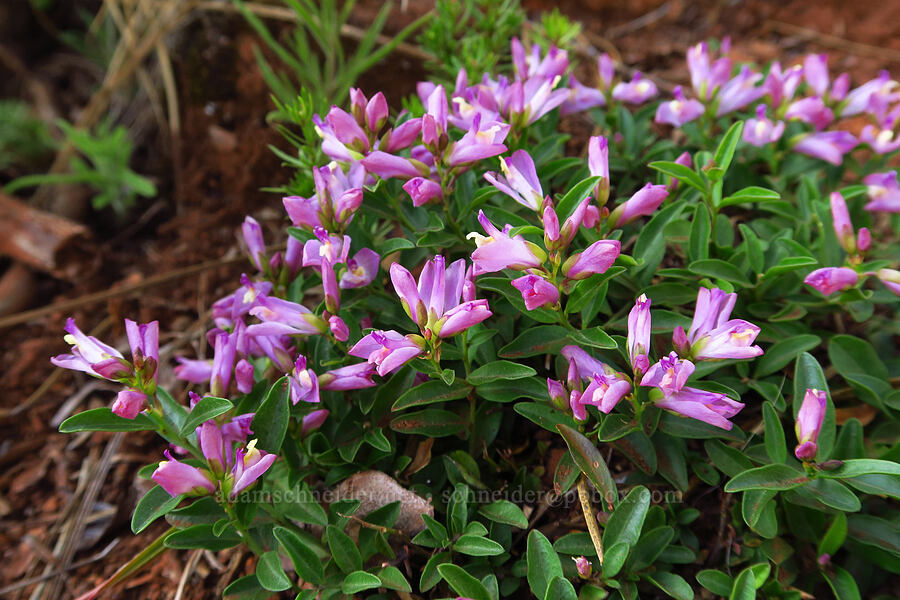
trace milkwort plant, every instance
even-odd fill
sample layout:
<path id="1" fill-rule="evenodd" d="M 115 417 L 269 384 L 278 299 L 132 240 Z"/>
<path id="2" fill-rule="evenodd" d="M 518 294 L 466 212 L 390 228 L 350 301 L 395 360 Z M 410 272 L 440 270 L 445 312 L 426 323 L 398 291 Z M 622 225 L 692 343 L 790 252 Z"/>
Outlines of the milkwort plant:
<path id="1" fill-rule="evenodd" d="M 244 543 L 256 557 L 225 591 L 226 597 L 261 598 L 286 590 L 298 598 L 381 597 L 543 598 L 754 597 L 887 597 L 900 569 L 896 500 L 900 495 L 897 295 L 900 289 L 896 260 L 900 186 L 885 162 L 900 145 L 892 140 L 900 86 L 886 74 L 852 89 L 846 75 L 831 80 L 822 55 L 785 70 L 774 62 L 764 74 L 699 44 L 687 51 L 692 90 L 661 101 L 653 80 L 638 74 L 620 81 L 609 57 L 599 58 L 597 90 L 577 82 L 566 50 L 526 46 L 513 38 L 511 77 L 459 72 L 452 90 L 427 80 L 417 87 L 421 110 L 392 115 L 383 95 L 351 90 L 349 111 L 336 106 L 312 119 L 329 163 L 313 168 L 314 195 L 284 197 L 289 236 L 284 251 L 268 252 L 260 225 L 248 216 L 242 229 L 251 267 L 233 293 L 213 303 L 212 360 L 180 357 L 174 373 L 198 387 L 185 400 L 157 386 L 159 324 L 126 322 L 131 358 L 67 323 L 71 352 L 53 363 L 123 384 L 112 408 L 91 409 L 65 420 L 60 431 L 157 431 L 169 444 L 164 460 L 140 472 L 156 484 L 135 508 L 132 526 L 136 534 L 163 516 L 172 527 L 124 570 L 129 573 L 169 547 L 222 550 Z M 599 134 L 584 140 L 584 156 L 565 156 L 568 137 L 558 131 L 560 115 L 589 110 Z M 857 136 L 841 127 L 850 114 L 873 119 Z M 560 497 L 577 494 L 577 512 L 557 512 Z"/>

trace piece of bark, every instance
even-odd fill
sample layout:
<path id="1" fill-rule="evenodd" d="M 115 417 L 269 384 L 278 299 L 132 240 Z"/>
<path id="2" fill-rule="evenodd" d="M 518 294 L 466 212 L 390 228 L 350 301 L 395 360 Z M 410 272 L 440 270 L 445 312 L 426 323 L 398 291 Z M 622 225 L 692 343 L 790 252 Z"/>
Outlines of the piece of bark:
<path id="1" fill-rule="evenodd" d="M 84 266 L 93 261 L 87 260 L 92 254 L 89 250 L 89 232 L 85 227 L 62 217 L 32 207 L 9 196 L 0 194 L 0 254 L 12 257 L 34 268 L 63 279 L 73 280 L 83 273 Z"/>
<path id="2" fill-rule="evenodd" d="M 383 472 L 371 470 L 357 473 L 340 483 L 334 490 L 338 499 L 354 498 L 361 501 L 361 505 L 354 515 L 362 519 L 370 512 L 393 502 L 400 501 L 400 512 L 394 527 L 411 537 L 426 527 L 421 514 L 426 514 L 433 517 L 434 509 L 430 502 L 403 487 L 395 480 Z"/>

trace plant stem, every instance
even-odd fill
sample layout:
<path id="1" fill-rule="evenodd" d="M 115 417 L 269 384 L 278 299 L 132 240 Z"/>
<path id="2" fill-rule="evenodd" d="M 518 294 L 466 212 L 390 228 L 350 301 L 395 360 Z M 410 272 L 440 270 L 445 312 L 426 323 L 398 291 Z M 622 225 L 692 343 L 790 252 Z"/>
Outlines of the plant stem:
<path id="1" fill-rule="evenodd" d="M 222 506 L 230 518 L 232 523 L 240 534 L 243 540 L 249 548 L 257 557 L 262 556 L 264 553 L 250 534 L 248 529 L 245 528 L 237 517 L 232 506 L 224 502 Z"/>
<path id="2" fill-rule="evenodd" d="M 604 560 L 602 539 L 597 522 L 590 504 L 590 497 L 585 477 L 581 476 L 578 481 L 577 488 L 582 509 L 591 539 L 598 556 L 599 563 L 602 565 Z"/>

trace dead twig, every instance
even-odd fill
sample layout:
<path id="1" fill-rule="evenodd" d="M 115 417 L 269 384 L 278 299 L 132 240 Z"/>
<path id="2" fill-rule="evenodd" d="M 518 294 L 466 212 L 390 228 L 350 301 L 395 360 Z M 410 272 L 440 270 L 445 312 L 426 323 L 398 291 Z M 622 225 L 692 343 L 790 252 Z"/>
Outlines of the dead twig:
<path id="1" fill-rule="evenodd" d="M 776 20 L 768 20 L 764 23 L 763 30 L 789 35 L 797 35 L 822 46 L 837 49 L 849 53 L 892 62 L 900 62 L 900 50 L 893 49 L 885 46 L 875 46 L 853 41 L 807 28 Z"/>

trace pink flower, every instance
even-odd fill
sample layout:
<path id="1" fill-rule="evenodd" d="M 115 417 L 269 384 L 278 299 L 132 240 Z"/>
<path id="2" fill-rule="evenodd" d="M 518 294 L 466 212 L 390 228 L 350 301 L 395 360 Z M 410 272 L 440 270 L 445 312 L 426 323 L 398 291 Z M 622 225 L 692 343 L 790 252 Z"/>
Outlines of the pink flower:
<path id="1" fill-rule="evenodd" d="M 846 202 L 843 196 L 840 192 L 832 192 L 830 195 L 830 205 L 834 230 L 841 245 L 848 254 L 854 253 L 856 249 L 856 243 L 854 229 L 849 214 Z"/>
<path id="2" fill-rule="evenodd" d="M 256 449 L 256 439 L 247 444 L 246 449 L 242 448 L 237 451 L 234 465 L 231 470 L 231 479 L 234 483 L 228 498 L 233 499 L 242 491 L 246 489 L 254 483 L 269 469 L 276 459 L 276 455 L 264 452 Z"/>
<path id="3" fill-rule="evenodd" d="M 440 199 L 443 194 L 440 183 L 434 181 L 423 177 L 414 177 L 405 183 L 402 187 L 411 197 L 414 206 L 419 207 L 436 199 Z"/>
<path id="4" fill-rule="evenodd" d="M 643 74 L 636 70 L 631 82 L 620 82 L 613 88 L 612 95 L 614 99 L 637 105 L 644 103 L 658 95 L 658 89 L 656 85 L 653 81 L 643 78 Z"/>
<path id="5" fill-rule="evenodd" d="M 363 248 L 347 261 L 347 268 L 341 274 L 339 284 L 340 289 L 348 289 L 366 286 L 374 279 L 378 272 L 380 260 L 380 255 L 368 248 Z"/>
<path id="6" fill-rule="evenodd" d="M 330 411 L 326 409 L 319 409 L 312 412 L 302 418 L 301 431 L 301 435 L 304 436 L 310 432 L 320 428 L 330 414 Z"/>
<path id="7" fill-rule="evenodd" d="M 679 128 L 686 123 L 694 120 L 703 114 L 705 109 L 702 103 L 694 99 L 686 99 L 682 91 L 681 86 L 676 86 L 673 92 L 675 98 L 670 101 L 661 103 L 658 107 L 655 117 L 655 122 L 669 124 Z"/>
<path id="8" fill-rule="evenodd" d="M 899 296 L 900 296 L 900 271 L 894 270 L 895 269 L 881 268 L 876 274 L 879 279 L 890 291 Z"/>
<path id="9" fill-rule="evenodd" d="M 626 344 L 632 368 L 636 376 L 645 372 L 649 366 L 649 359 L 648 354 L 650 346 L 651 332 L 651 320 L 650 311 L 651 301 L 645 294 L 641 294 L 629 314 L 627 324 L 627 340 Z"/>
<path id="10" fill-rule="evenodd" d="M 896 170 L 883 173 L 873 173 L 866 176 L 863 181 L 868 187 L 869 202 L 865 205 L 865 209 L 871 211 L 900 212 L 900 185 L 898 185 Z"/>
<path id="11" fill-rule="evenodd" d="M 726 395 L 692 388 L 684 388 L 676 393 L 655 401 L 655 404 L 659 407 L 679 415 L 699 420 L 729 431 L 733 425 L 728 419 L 734 416 L 743 408 L 744 404 L 730 399 Z"/>
<path id="12" fill-rule="evenodd" d="M 307 368 L 307 362 L 305 357 L 300 355 L 296 360 L 289 379 L 291 402 L 295 405 L 301 401 L 315 403 L 319 403 L 319 388 L 318 379 L 316 375 L 312 370 Z"/>
<path id="13" fill-rule="evenodd" d="M 545 279 L 533 274 L 529 274 L 516 279 L 511 282 L 512 286 L 521 292 L 526 307 L 529 311 L 542 306 L 551 306 L 555 304 L 559 301 L 559 291 L 556 286 L 552 284 Z"/>
<path id="14" fill-rule="evenodd" d="M 396 370 L 408 362 L 424 353 L 425 349 L 425 340 L 419 336 L 415 335 L 404 336 L 395 331 L 386 331 L 376 330 L 365 336 L 349 350 L 349 355 L 365 358 L 370 363 L 375 365 L 377 373 L 383 376 Z"/>
<path id="15" fill-rule="evenodd" d="M 562 266 L 562 272 L 569 279 L 578 280 L 587 278 L 596 273 L 603 273 L 613 264 L 620 253 L 621 244 L 620 240 L 599 240 L 580 253 L 570 256 Z"/>
<path id="16" fill-rule="evenodd" d="M 857 139 L 850 132 L 839 130 L 835 131 L 826 131 L 808 134 L 800 138 L 794 143 L 793 148 L 797 152 L 821 159 L 834 165 L 842 164 L 844 154 L 848 153 L 858 145 Z"/>
<path id="17" fill-rule="evenodd" d="M 332 391 L 342 391 L 360 389 L 372 387 L 376 385 L 372 378 L 375 372 L 375 366 L 368 362 L 364 362 L 328 371 L 318 377 L 320 389 Z"/>
<path id="18" fill-rule="evenodd" d="M 509 268 L 517 270 L 523 270 L 540 267 L 544 260 L 538 257 L 537 252 L 544 253 L 536 246 L 528 242 L 520 235 L 510 236 L 509 232 L 512 226 L 507 224 L 501 232 L 488 220 L 483 211 L 479 211 L 478 218 L 488 237 L 475 233 L 470 233 L 467 238 L 474 238 L 478 247 L 472 254 L 472 258 L 475 268 L 475 275 L 487 272 L 494 272 Z"/>
<path id="19" fill-rule="evenodd" d="M 587 420 L 585 405 L 595 406 L 600 411 L 607 414 L 617 405 L 620 400 L 632 391 L 632 383 L 618 373 L 609 374 L 603 373 L 595 373 L 589 378 L 590 382 L 578 399 L 572 406 L 574 417 L 580 421 Z"/>
<path id="20" fill-rule="evenodd" d="M 62 355 L 51 358 L 51 363 L 59 367 L 84 372 L 94 376 L 115 381 L 127 378 L 133 374 L 133 366 L 124 359 L 119 351 L 92 336 L 88 336 L 81 331 L 72 318 L 68 318 L 65 327 L 67 334 L 63 339 L 72 346 L 72 354 Z"/>
<path id="21" fill-rule="evenodd" d="M 533 160 L 525 150 L 518 150 L 508 158 L 499 158 L 503 175 L 492 172 L 485 173 L 484 178 L 499 190 L 506 194 L 522 205 L 535 211 L 539 210 L 544 197 L 540 182 L 538 178 Z"/>
<path id="22" fill-rule="evenodd" d="M 858 274 L 853 269 L 846 267 L 834 268 L 836 267 L 827 267 L 813 271 L 804 279 L 804 283 L 814 288 L 823 294 L 827 296 L 839 291 L 847 289 L 856 285 L 859 279 Z"/>
<path id="23" fill-rule="evenodd" d="M 215 491 L 215 483 L 209 473 L 175 459 L 171 455 L 167 449 L 164 453 L 168 460 L 160 462 L 158 467 L 151 476 L 151 479 L 161 486 L 167 492 L 172 496 L 187 495 L 201 495 L 210 494 Z"/>
<path id="24" fill-rule="evenodd" d="M 821 130 L 834 121 L 834 114 L 825 104 L 821 97 L 809 97 L 796 101 L 789 105 L 785 114 L 785 118 L 790 119 L 796 119 L 814 126 L 816 130 Z"/>
<path id="25" fill-rule="evenodd" d="M 755 146 L 760 147 L 776 141 L 781 138 L 784 131 L 785 125 L 782 121 L 774 122 L 770 120 L 766 117 L 766 107 L 763 103 L 756 107 L 756 118 L 748 119 L 745 125 L 742 137 L 743 141 Z"/>
<path id="26" fill-rule="evenodd" d="M 661 390 L 663 394 L 668 396 L 681 391 L 696 368 L 693 363 L 687 360 L 680 359 L 674 351 L 667 356 L 663 357 L 648 370 L 641 380 L 640 385 L 646 387 L 655 387 Z"/>
<path id="27" fill-rule="evenodd" d="M 642 216 L 649 216 L 661 205 L 668 195 L 667 186 L 648 183 L 639 190 L 628 200 L 617 207 L 610 215 L 608 221 L 610 227 L 620 227 Z"/>
<path id="28" fill-rule="evenodd" d="M 795 431 L 798 441 L 795 451 L 797 458 L 803 461 L 809 461 L 814 460 L 817 453 L 817 441 L 824 419 L 827 406 L 827 396 L 826 392 L 814 389 L 807 389 L 796 418 Z"/>
<path id="29" fill-rule="evenodd" d="M 121 417 L 128 419 L 133 420 L 143 408 L 147 399 L 146 393 L 130 388 L 126 388 L 118 392 L 116 399 L 111 408 L 112 412 Z"/>

